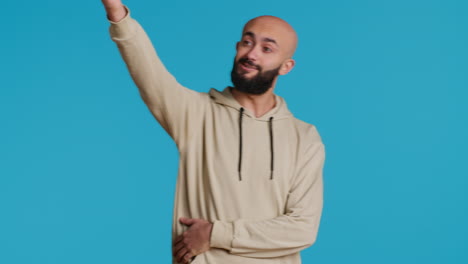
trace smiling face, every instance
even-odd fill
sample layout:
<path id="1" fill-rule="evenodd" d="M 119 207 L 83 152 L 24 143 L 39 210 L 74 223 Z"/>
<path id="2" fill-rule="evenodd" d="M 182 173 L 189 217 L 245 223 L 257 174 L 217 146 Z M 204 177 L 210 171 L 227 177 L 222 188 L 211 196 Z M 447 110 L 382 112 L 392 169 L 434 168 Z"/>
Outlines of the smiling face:
<path id="1" fill-rule="evenodd" d="M 294 66 L 294 60 L 291 58 L 295 50 L 297 43 L 297 36 L 294 30 L 288 23 L 281 19 L 273 16 L 262 16 L 250 20 L 244 27 L 241 40 L 237 43 L 236 48 L 237 52 L 231 74 L 231 78 L 235 88 L 246 93 L 257 94 L 263 94 L 276 83 L 277 76 L 287 74 Z"/>

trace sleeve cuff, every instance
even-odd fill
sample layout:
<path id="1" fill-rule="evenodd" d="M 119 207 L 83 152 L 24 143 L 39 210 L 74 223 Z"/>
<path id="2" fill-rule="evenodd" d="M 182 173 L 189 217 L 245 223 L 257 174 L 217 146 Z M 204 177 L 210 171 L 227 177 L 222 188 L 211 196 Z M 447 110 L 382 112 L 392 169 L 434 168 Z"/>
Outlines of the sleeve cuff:
<path id="1" fill-rule="evenodd" d="M 224 222 L 216 220 L 213 222 L 213 226 L 210 239 L 210 247 L 228 249 L 226 250 L 231 250 L 232 248 L 233 232 L 233 224 L 229 222 Z"/>
<path id="2" fill-rule="evenodd" d="M 130 11 L 128 7 L 124 5 L 125 11 L 126 9 L 126 13 L 125 17 L 120 20 L 116 22 L 112 21 L 107 18 L 108 22 L 111 24 L 110 29 L 110 33 L 112 38 L 115 39 L 125 39 L 129 38 L 134 35 L 134 25 L 131 20 Z"/>

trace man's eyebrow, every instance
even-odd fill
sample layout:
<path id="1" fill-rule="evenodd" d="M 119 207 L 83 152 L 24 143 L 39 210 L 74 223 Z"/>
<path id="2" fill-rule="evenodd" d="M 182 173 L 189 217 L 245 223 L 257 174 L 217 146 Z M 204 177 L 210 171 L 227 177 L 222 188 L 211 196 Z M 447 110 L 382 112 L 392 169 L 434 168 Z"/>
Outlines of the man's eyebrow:
<path id="1" fill-rule="evenodd" d="M 271 38 L 263 38 L 263 41 L 268 42 L 274 43 L 275 45 L 279 46 L 277 42 L 275 42 L 277 41 Z"/>
<path id="2" fill-rule="evenodd" d="M 277 42 L 275 42 L 277 41 L 271 38 L 266 37 L 262 39 L 262 41 L 269 42 L 270 42 L 278 46 L 279 46 Z M 242 35 L 247 36 L 249 36 L 253 38 L 255 37 L 255 34 L 253 32 L 249 31 L 246 32 Z"/>
<path id="3" fill-rule="evenodd" d="M 246 36 L 255 37 L 255 34 L 253 32 L 247 31 L 248 32 L 244 32 L 243 36 Z"/>

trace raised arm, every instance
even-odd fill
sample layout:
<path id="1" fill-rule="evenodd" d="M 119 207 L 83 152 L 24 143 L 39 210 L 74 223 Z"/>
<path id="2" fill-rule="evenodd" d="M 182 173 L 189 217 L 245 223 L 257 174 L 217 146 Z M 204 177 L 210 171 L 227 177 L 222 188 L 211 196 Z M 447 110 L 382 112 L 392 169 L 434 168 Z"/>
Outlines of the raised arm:
<path id="1" fill-rule="evenodd" d="M 179 148 L 189 141 L 192 134 L 198 131 L 197 126 L 203 122 L 200 122 L 205 105 L 204 98 L 201 93 L 186 88 L 179 84 L 176 80 L 167 70 L 159 58 L 149 38 L 144 30 L 138 22 L 130 16 L 130 10 L 119 0 L 102 0 L 107 13 L 107 18 L 111 24 L 110 29 L 110 34 L 112 39 L 117 45 L 132 78 L 139 90 L 141 97 L 153 115 L 175 141 Z"/>

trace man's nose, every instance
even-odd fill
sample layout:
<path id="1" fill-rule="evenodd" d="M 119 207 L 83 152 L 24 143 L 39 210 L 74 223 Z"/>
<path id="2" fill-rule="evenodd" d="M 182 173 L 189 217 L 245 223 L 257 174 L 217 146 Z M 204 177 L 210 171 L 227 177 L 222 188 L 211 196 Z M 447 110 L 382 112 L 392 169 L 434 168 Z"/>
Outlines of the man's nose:
<path id="1" fill-rule="evenodd" d="M 252 47 L 248 52 L 246 55 L 248 56 L 246 57 L 253 61 L 256 61 L 258 58 L 258 48 L 256 46 L 252 46 Z"/>

